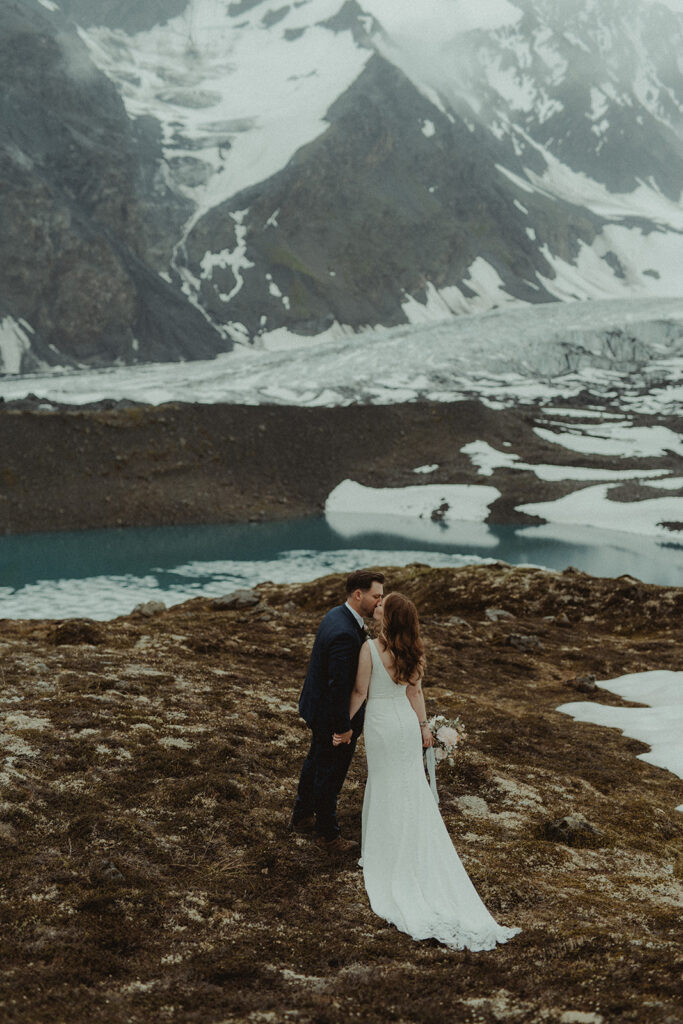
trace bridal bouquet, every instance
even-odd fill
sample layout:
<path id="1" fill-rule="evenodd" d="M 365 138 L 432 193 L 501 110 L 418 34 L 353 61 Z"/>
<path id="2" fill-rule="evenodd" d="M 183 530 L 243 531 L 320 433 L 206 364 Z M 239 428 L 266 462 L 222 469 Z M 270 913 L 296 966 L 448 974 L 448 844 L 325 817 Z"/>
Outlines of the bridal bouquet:
<path id="1" fill-rule="evenodd" d="M 466 738 L 466 732 L 462 720 L 457 716 L 453 719 L 448 719 L 442 715 L 434 715 L 427 723 L 434 737 L 434 755 L 436 764 L 446 760 L 450 765 L 454 765 L 454 757 L 458 747 Z"/>

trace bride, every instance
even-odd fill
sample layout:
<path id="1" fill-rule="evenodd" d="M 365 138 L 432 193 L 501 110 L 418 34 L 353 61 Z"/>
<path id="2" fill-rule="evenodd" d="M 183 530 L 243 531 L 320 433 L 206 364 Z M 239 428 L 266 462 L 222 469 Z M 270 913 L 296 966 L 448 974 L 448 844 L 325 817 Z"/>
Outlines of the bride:
<path id="1" fill-rule="evenodd" d="M 421 685 L 425 664 L 416 606 L 400 593 L 391 593 L 383 602 L 378 639 L 366 641 L 361 649 L 356 680 L 349 705 L 352 718 L 366 699 L 365 739 L 368 773 L 362 813 L 361 863 L 370 904 L 376 914 L 418 940 L 434 938 L 454 949 L 487 950 L 509 939 L 521 929 L 498 925 L 482 902 L 470 880 L 451 841 L 425 776 L 421 750 L 434 744 L 426 719 L 425 703 Z M 335 735 L 334 744 L 344 741 Z"/>

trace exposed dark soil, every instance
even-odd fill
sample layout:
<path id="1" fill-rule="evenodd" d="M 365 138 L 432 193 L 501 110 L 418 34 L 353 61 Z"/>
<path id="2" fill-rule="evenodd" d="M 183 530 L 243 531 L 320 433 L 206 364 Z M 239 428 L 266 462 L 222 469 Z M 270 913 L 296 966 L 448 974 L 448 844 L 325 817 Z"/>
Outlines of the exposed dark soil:
<path id="1" fill-rule="evenodd" d="M 603 689 L 590 693 L 590 680 L 656 668 L 679 669 L 683 591 L 640 583 L 493 565 L 441 571 L 418 566 L 387 570 L 389 587 L 412 595 L 421 612 L 428 655 L 428 711 L 462 716 L 469 736 L 453 767 L 438 768 L 442 811 L 458 851 L 485 901 L 499 921 L 524 929 L 511 943 L 487 953 L 452 952 L 432 942 L 416 943 L 372 915 L 355 862 L 331 860 L 307 839 L 289 835 L 286 826 L 308 735 L 295 708 L 313 635 L 322 612 L 340 599 L 341 577 L 290 586 L 261 585 L 254 608 L 221 612 L 201 598 L 145 619 L 140 613 L 107 623 L 0 621 L 0 1019 L 23 1024 L 119 1024 L 296 1021 L 306 1024 L 546 1021 L 550 1024 L 679 1024 L 683 886 L 683 784 L 674 775 L 636 759 L 647 748 L 613 730 L 577 723 L 554 709 L 571 699 L 626 704 Z M 340 802 L 344 833 L 358 839 L 365 768 L 361 744 Z M 554 823 L 567 815 L 584 815 L 590 829 L 564 838 Z M 486 607 L 505 609 L 515 617 L 489 622 Z"/>
<path id="2" fill-rule="evenodd" d="M 401 486 L 423 483 L 486 483 L 498 488 L 502 496 L 491 507 L 488 521 L 514 523 L 537 521 L 515 509 L 520 503 L 556 499 L 584 484 L 579 481 L 545 483 L 530 472 L 503 469 L 483 478 L 460 448 L 471 441 L 485 440 L 502 452 L 508 448 L 526 462 L 614 469 L 614 459 L 577 454 L 539 438 L 532 428 L 546 419 L 538 407 L 492 410 L 478 401 L 328 408 L 179 404 L 154 407 L 108 402 L 95 407 L 42 408 L 38 399 L 0 405 L 0 533 L 93 528 L 281 519 L 319 513 L 332 489 L 347 477 L 369 486 Z M 658 459 L 619 460 L 619 466 L 680 471 L 680 458 L 670 453 Z M 637 484 L 619 490 L 622 501 L 639 497 Z M 414 468 L 438 463 L 438 470 L 426 476 L 414 474 Z"/>

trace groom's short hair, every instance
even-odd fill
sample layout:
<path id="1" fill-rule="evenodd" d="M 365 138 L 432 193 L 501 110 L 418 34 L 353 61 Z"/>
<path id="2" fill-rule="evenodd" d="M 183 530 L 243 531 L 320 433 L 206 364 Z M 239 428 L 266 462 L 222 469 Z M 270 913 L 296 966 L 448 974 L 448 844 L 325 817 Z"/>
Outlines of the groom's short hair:
<path id="1" fill-rule="evenodd" d="M 349 596 L 357 590 L 368 591 L 372 586 L 373 582 L 378 582 L 383 584 L 385 580 L 384 574 L 378 571 L 363 569 L 352 572 L 348 577 L 346 583 L 346 595 Z"/>

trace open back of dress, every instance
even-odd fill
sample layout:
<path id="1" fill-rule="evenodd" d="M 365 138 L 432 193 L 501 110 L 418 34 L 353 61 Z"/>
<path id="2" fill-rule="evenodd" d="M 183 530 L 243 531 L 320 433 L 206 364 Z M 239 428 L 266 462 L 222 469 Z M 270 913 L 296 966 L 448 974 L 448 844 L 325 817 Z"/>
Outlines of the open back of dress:
<path id="1" fill-rule="evenodd" d="M 373 912 L 418 940 L 434 938 L 455 949 L 487 950 L 511 937 L 520 930 L 498 925 L 477 894 L 452 843 L 426 779 L 423 766 L 422 739 L 418 719 L 408 699 L 406 687 L 395 683 L 385 668 L 374 641 L 369 641 L 372 665 L 365 720 L 365 742 L 368 771 L 362 818 L 362 862 L 366 889 Z"/>

